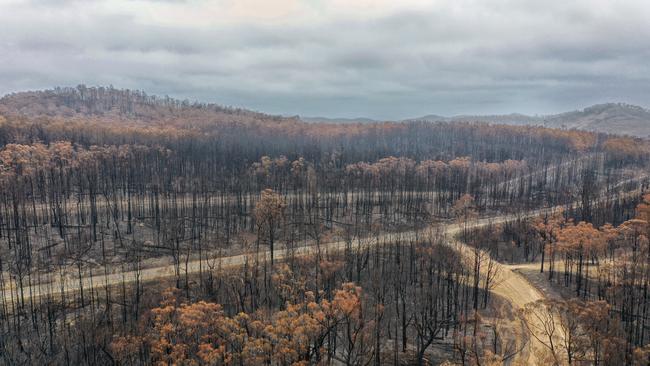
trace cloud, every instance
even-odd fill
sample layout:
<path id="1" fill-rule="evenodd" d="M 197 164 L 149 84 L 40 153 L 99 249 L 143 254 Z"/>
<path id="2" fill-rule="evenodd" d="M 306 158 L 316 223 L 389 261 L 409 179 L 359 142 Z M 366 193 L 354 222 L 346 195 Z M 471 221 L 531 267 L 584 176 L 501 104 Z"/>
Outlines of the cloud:
<path id="1" fill-rule="evenodd" d="M 644 1 L 613 2 L 602 0 L 558 1 L 508 0 L 368 1 L 229 0 L 207 1 L 196 0 L 64 1 L 33 0 L 27 2 L 0 0 L 0 93 L 80 83 L 142 89 L 152 93 L 246 107 L 271 113 L 388 118 L 403 118 L 422 114 L 493 113 L 509 112 L 544 113 L 577 108 L 598 102 L 614 100 L 650 106 L 650 23 L 650 4 Z"/>

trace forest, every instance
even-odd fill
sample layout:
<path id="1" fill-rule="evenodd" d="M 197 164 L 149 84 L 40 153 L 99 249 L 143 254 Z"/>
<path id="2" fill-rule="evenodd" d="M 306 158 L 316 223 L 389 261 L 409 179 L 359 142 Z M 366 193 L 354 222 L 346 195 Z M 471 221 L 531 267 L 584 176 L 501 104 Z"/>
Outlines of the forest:
<path id="1" fill-rule="evenodd" d="M 150 96 L 140 91 L 82 86 L 5 95 L 0 101 L 0 364 L 116 365 L 650 365 L 650 176 L 650 143 L 643 139 L 576 130 L 463 122 L 312 123 L 235 108 Z"/>

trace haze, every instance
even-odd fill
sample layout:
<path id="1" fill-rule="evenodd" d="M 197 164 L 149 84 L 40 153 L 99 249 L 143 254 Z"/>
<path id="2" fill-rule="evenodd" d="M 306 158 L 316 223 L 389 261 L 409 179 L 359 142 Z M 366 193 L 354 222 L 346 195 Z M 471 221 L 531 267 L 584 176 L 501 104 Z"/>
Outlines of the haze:
<path id="1" fill-rule="evenodd" d="M 646 106 L 650 105 L 650 23 L 650 3 L 643 1 L 497 1 L 273 1 L 0 1 L 0 93 L 84 83 L 145 90 L 150 93 L 244 107 L 270 113 L 344 117 L 364 116 L 379 119 L 398 119 L 428 114 L 552 113 L 610 101 L 621 101 Z"/>

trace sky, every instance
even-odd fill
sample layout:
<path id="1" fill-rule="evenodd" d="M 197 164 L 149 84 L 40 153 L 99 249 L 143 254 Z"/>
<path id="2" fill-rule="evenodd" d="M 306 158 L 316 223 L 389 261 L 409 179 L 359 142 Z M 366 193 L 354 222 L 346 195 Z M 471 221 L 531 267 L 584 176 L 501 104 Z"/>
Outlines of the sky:
<path id="1" fill-rule="evenodd" d="M 85 84 L 144 90 L 148 93 L 246 108 L 273 114 L 338 117 L 368 117 L 378 119 L 400 119 L 425 115 L 490 114 L 509 113 L 546 114 L 578 109 L 601 102 L 624 102 L 650 107 L 650 1 L 560 0 L 331 0 L 184 0 L 0 0 L 0 93 Z"/>

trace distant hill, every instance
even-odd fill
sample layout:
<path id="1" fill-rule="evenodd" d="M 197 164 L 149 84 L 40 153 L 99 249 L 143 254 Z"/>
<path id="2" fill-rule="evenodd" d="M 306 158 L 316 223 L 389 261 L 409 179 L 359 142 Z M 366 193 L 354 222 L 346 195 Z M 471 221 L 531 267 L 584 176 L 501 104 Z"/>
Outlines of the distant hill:
<path id="1" fill-rule="evenodd" d="M 461 115 L 449 117 L 445 117 L 437 115 L 430 115 L 409 119 L 406 121 L 415 120 L 435 121 L 446 122 L 474 122 L 493 123 L 519 125 L 530 125 L 541 124 L 543 120 L 538 117 L 536 117 L 513 113 L 514 114 L 500 115 Z"/>
<path id="2" fill-rule="evenodd" d="M 622 103 L 609 103 L 605 104 L 600 104 L 589 107 L 581 111 L 575 111 L 544 117 L 544 125 L 551 127 L 555 127 L 574 128 L 616 134 L 624 134 L 642 137 L 646 137 L 650 136 L 650 111 L 641 107 Z"/>
<path id="3" fill-rule="evenodd" d="M 449 122 L 481 122 L 495 124 L 528 125 L 538 125 L 556 128 L 579 129 L 614 134 L 621 134 L 642 137 L 650 137 L 650 111 L 641 107 L 622 103 L 608 103 L 596 105 L 580 110 L 553 115 L 539 116 L 531 116 L 520 114 L 494 115 L 478 116 L 463 115 L 450 117 L 444 117 L 433 115 L 428 115 L 408 120 L 440 121 Z"/>
<path id="4" fill-rule="evenodd" d="M 117 89 L 112 87 L 88 87 L 81 85 L 76 87 L 56 88 L 49 90 L 13 93 L 0 98 L 0 114 L 22 115 L 30 118 L 41 117 L 76 119 L 88 119 L 110 123 L 123 123 L 145 125 L 169 125 L 189 127 L 215 127 L 225 123 L 232 124 L 262 124 L 297 123 L 297 119 L 271 115 L 238 108 L 226 107 L 215 104 L 193 102 L 166 97 L 151 96 L 140 90 Z"/>
<path id="5" fill-rule="evenodd" d="M 515 113 L 500 115 L 458 115 L 449 117 L 433 114 L 403 120 L 404 122 L 415 121 L 444 122 L 477 122 L 493 124 L 524 125 L 533 125 L 557 128 L 587 130 L 612 134 L 627 135 L 646 138 L 650 136 L 650 111 L 641 107 L 623 103 L 608 103 L 596 105 L 579 110 L 552 115 L 533 116 Z M 303 121 L 313 123 L 372 123 L 381 121 L 366 118 L 337 118 L 315 117 L 299 117 Z"/>
<path id="6" fill-rule="evenodd" d="M 341 123 L 341 124 L 350 123 L 375 123 L 380 121 L 368 118 L 362 118 L 364 117 L 356 118 L 339 118 L 317 117 L 310 117 L 302 116 L 304 117 L 299 117 L 302 121 L 310 123 L 332 123 L 336 124 Z"/>
<path id="7" fill-rule="evenodd" d="M 81 85 L 73 88 L 56 88 L 49 90 L 13 93 L 0 98 L 0 114 L 25 116 L 30 118 L 45 117 L 64 119 L 89 119 L 100 122 L 144 125 L 171 126 L 188 128 L 215 129 L 225 124 L 265 126 L 292 125 L 302 122 L 336 124 L 367 123 L 376 123 L 382 121 L 366 118 L 297 117 L 287 117 L 270 115 L 245 109 L 148 95 L 142 91 L 119 89 L 111 87 L 88 87 Z M 591 106 L 584 109 L 559 114 L 542 116 L 532 116 L 516 113 L 501 115 L 460 115 L 449 117 L 430 115 L 404 120 L 405 121 L 460 122 L 479 122 L 493 124 L 524 125 L 536 125 L 556 128 L 579 129 L 615 134 L 621 134 L 646 138 L 650 136 L 650 111 L 641 107 L 622 103 L 608 103 Z"/>

